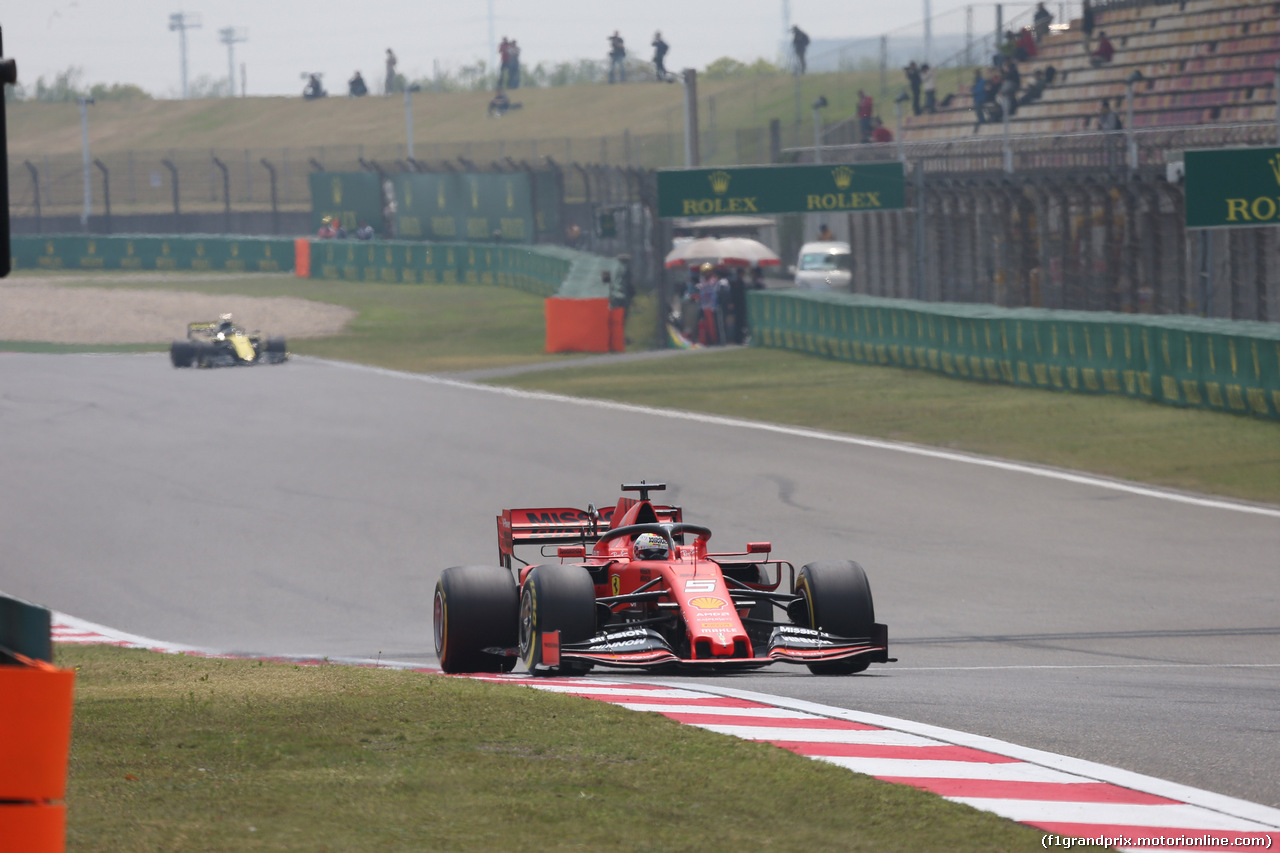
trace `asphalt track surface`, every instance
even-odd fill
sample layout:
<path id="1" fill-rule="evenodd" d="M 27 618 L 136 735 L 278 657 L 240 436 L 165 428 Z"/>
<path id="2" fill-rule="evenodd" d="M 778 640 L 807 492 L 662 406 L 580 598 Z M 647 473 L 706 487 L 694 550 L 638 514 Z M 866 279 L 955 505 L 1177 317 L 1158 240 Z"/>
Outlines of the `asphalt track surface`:
<path id="1" fill-rule="evenodd" d="M 257 370 L 174 371 L 163 355 L 113 356 L 5 354 L 0 356 L 0 591 L 133 634 L 227 652 L 372 657 L 432 663 L 431 590 L 442 567 L 496 560 L 495 515 L 504 506 L 582 506 L 616 501 L 618 483 L 644 478 L 670 484 L 663 497 L 684 507 L 687 520 L 713 528 L 713 546 L 734 551 L 750 540 L 772 540 L 775 556 L 795 562 L 852 557 L 866 568 L 898 662 L 849 678 L 820 678 L 786 664 L 748 675 L 689 679 L 920 721 L 1106 764 L 1271 806 L 1280 804 L 1280 509 L 1214 501 L 899 447 L 475 387 L 462 383 L 303 359 Z"/>

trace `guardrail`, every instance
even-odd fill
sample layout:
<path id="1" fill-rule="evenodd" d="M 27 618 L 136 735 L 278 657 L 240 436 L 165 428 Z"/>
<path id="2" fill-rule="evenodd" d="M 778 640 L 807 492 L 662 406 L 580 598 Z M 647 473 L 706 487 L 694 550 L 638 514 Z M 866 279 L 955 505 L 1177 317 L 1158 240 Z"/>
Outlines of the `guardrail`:
<path id="1" fill-rule="evenodd" d="M 923 369 L 958 378 L 1072 392 L 1122 395 L 1180 406 L 1207 408 L 1280 420 L 1280 327 L 1267 323 L 1196 318 L 1032 309 L 1001 309 L 993 306 L 921 302 L 832 293 L 751 291 L 747 296 L 752 345 L 793 350 L 846 361 Z"/>

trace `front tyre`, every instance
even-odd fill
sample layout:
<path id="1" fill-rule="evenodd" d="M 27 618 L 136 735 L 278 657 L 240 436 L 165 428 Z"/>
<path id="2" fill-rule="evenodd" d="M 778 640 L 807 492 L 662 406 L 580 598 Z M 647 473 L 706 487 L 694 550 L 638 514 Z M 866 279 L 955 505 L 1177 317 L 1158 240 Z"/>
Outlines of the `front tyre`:
<path id="1" fill-rule="evenodd" d="M 543 661 L 543 637 L 550 632 L 559 631 L 561 645 L 583 642 L 591 638 L 596 631 L 595 588 L 587 569 L 574 565 L 547 564 L 532 567 L 527 575 L 521 591 L 519 610 L 519 654 L 532 674 L 544 674 L 589 671 L 590 665 L 547 663 Z"/>
<path id="2" fill-rule="evenodd" d="M 510 652 L 516 647 L 519 600 L 517 588 L 509 570 L 497 567 L 481 566 L 462 566 L 445 569 L 437 583 L 433 603 L 433 621 L 436 652 L 445 673 L 480 672 L 507 672 L 514 668 L 517 659 Z"/>
<path id="3" fill-rule="evenodd" d="M 802 566 L 797 578 L 796 591 L 803 604 L 797 608 L 798 622 L 807 621 L 803 626 L 843 637 L 866 638 L 873 636 L 875 619 L 872 595 L 864 570 L 858 563 L 851 561 L 821 561 Z M 861 672 L 868 667 L 870 661 L 856 658 L 806 664 L 812 673 L 824 675 L 841 675 Z"/>
<path id="4" fill-rule="evenodd" d="M 174 340 L 171 344 L 170 351 L 171 362 L 174 368 L 190 368 L 195 360 L 195 344 L 188 340 Z"/>

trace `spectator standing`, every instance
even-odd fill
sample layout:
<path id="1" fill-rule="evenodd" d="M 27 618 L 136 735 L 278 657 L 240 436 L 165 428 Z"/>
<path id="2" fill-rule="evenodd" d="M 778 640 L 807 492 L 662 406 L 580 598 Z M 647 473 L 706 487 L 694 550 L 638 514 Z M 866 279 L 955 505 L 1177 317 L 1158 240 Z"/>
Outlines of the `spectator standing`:
<path id="1" fill-rule="evenodd" d="M 1097 67 L 1111 62 L 1114 56 L 1115 50 L 1105 31 L 1099 31 L 1098 47 L 1093 52 L 1090 57 L 1090 62 L 1092 66 Z"/>
<path id="2" fill-rule="evenodd" d="M 516 40 L 512 39 L 508 45 L 507 68 L 506 76 L 508 89 L 518 89 L 520 84 L 520 48 Z"/>
<path id="3" fill-rule="evenodd" d="M 1117 113 L 1112 110 L 1108 99 L 1103 99 L 1100 104 L 1099 112 L 1097 118 L 1098 129 L 1105 132 L 1118 131 L 1123 129 L 1123 125 Z"/>
<path id="4" fill-rule="evenodd" d="M 872 97 L 859 88 L 857 95 L 857 114 L 859 122 L 861 142 L 865 143 L 870 141 L 872 130 L 872 118 L 874 106 Z"/>
<path id="5" fill-rule="evenodd" d="M 656 80 L 660 82 L 668 80 L 671 77 L 665 68 L 665 57 L 669 50 L 669 46 L 663 39 L 660 31 L 656 31 L 652 42 L 652 46 L 654 50 L 653 59 Z"/>
<path id="6" fill-rule="evenodd" d="M 501 90 L 508 86 L 506 77 L 509 66 L 509 48 L 510 42 L 506 36 L 503 36 L 498 48 L 499 66 L 497 85 L 496 89 Z"/>
<path id="7" fill-rule="evenodd" d="M 1005 60 L 1002 70 L 1001 86 L 999 91 L 1002 111 L 1007 109 L 1008 114 L 1011 118 L 1016 112 L 1017 96 L 1021 87 L 1020 72 L 1014 59 L 1010 58 Z"/>
<path id="8" fill-rule="evenodd" d="M 1033 18 L 1035 37 L 1037 43 L 1043 40 L 1048 34 L 1050 25 L 1053 19 L 1053 15 L 1046 8 L 1044 2 L 1038 2 Z"/>
<path id="9" fill-rule="evenodd" d="M 820 223 L 819 230 L 816 239 L 821 242 L 835 241 L 835 237 L 833 233 L 825 223 Z"/>
<path id="10" fill-rule="evenodd" d="M 1019 61 L 1027 61 L 1035 57 L 1037 53 L 1037 45 L 1036 40 L 1030 28 L 1023 28 L 1018 37 L 1015 52 L 1015 58 Z"/>
<path id="11" fill-rule="evenodd" d="M 368 91 L 367 86 L 362 77 L 361 72 L 357 70 L 352 78 L 348 81 L 349 89 L 349 96 L 354 97 L 358 97 L 366 95 Z"/>
<path id="12" fill-rule="evenodd" d="M 936 113 L 936 72 L 928 63 L 921 65 L 922 78 L 922 82 L 925 98 L 924 111 L 930 114 Z"/>
<path id="13" fill-rule="evenodd" d="M 802 75 L 806 73 L 807 68 L 805 55 L 810 42 L 809 36 L 797 26 L 792 25 L 792 46 L 796 57 L 798 73 Z"/>
<path id="14" fill-rule="evenodd" d="M 620 35 L 619 31 L 615 30 L 608 40 L 610 45 L 609 56 L 610 61 L 608 81 L 611 85 L 617 82 L 626 83 L 625 62 L 626 53 L 623 39 Z"/>
<path id="15" fill-rule="evenodd" d="M 396 72 L 397 58 L 390 47 L 386 51 L 385 65 L 386 69 L 385 94 L 391 94 L 396 91 Z"/>
<path id="16" fill-rule="evenodd" d="M 913 60 L 903 69 L 910 88 L 913 114 L 917 116 L 921 114 L 921 103 L 920 98 L 922 81 L 920 69 L 916 62 Z"/>
<path id="17" fill-rule="evenodd" d="M 720 279 L 713 264 L 708 262 L 701 266 L 702 275 L 698 281 L 696 291 L 700 314 L 697 333 L 699 342 L 705 345 L 713 345 L 719 343 L 717 336 L 717 307 L 720 285 Z"/>
<path id="18" fill-rule="evenodd" d="M 1095 25 L 1095 14 L 1091 4 L 1090 0 L 1083 0 L 1081 23 L 1084 50 L 1087 54 L 1091 52 L 1091 41 L 1092 35 Z"/>
<path id="19" fill-rule="evenodd" d="M 974 71 L 974 77 L 971 89 L 973 108 L 976 116 L 975 131 L 985 122 L 985 107 L 987 82 L 981 68 Z"/>
<path id="20" fill-rule="evenodd" d="M 728 342 L 741 345 L 745 342 L 747 326 L 747 303 L 746 298 L 747 284 L 744 278 L 742 268 L 735 268 L 729 278 L 728 283 Z"/>

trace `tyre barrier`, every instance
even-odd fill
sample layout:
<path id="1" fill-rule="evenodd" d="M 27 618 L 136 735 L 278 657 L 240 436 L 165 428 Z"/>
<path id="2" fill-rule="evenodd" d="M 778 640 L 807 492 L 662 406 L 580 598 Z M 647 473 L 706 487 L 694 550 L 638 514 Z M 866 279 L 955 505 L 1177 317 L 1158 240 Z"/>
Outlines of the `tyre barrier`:
<path id="1" fill-rule="evenodd" d="M 23 654 L 30 651 L 51 658 L 50 611 L 0 595 L 0 853 L 52 853 L 65 850 L 66 809 L 64 804 L 71 733 L 74 671 L 56 668 L 50 661 Z"/>

